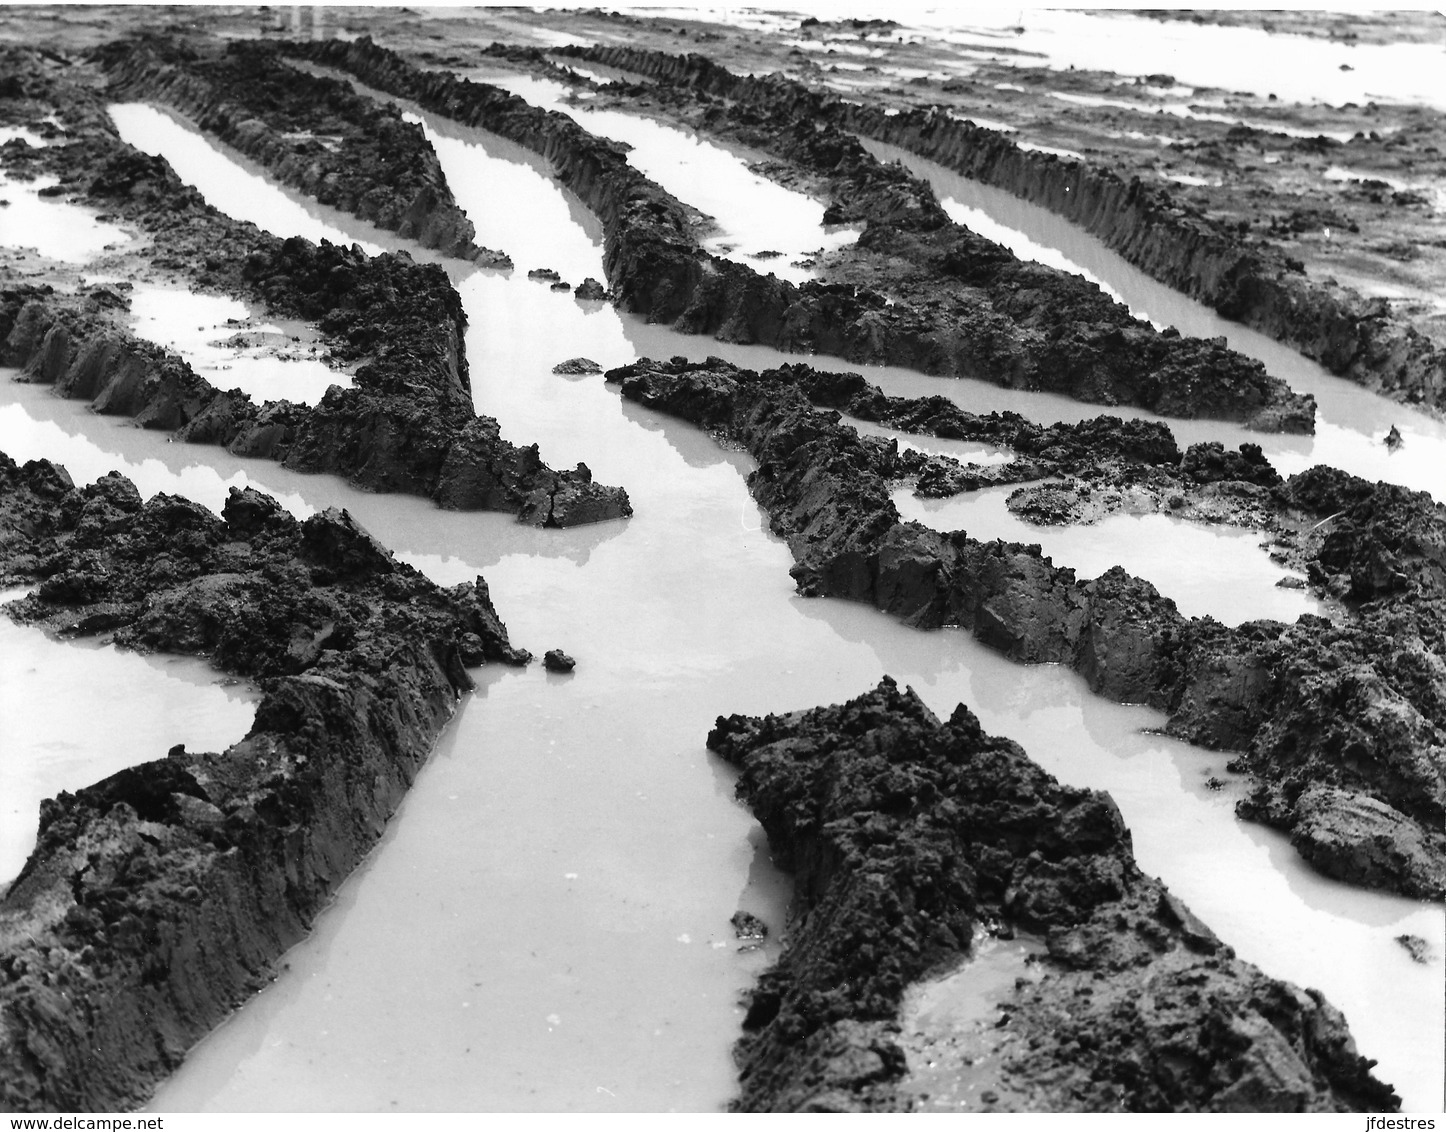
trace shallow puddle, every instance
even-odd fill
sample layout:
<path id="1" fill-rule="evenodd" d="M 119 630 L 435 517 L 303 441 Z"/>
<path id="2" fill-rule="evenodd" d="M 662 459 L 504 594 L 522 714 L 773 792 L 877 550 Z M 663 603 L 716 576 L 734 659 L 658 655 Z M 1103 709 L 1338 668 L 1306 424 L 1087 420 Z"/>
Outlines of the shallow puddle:
<path id="1" fill-rule="evenodd" d="M 42 177 L 29 181 L 13 179 L 0 172 L 0 245 L 11 248 L 30 248 L 48 259 L 70 263 L 84 263 L 108 250 L 129 244 L 132 238 L 123 229 L 100 220 L 95 209 L 69 203 L 59 198 L 41 196 L 41 190 L 58 185 L 56 177 Z"/>
<path id="2" fill-rule="evenodd" d="M 1116 514 L 1089 525 L 1041 526 L 1026 522 L 1008 509 L 1006 503 L 1015 486 L 966 493 L 946 499 L 921 499 L 907 486 L 892 493 L 902 517 L 941 531 L 962 530 L 981 542 L 996 539 L 1038 545 L 1056 566 L 1073 568 L 1080 579 L 1094 578 L 1117 565 L 1155 585 L 1187 617 L 1210 616 L 1229 626 L 1266 618 L 1292 623 L 1303 613 L 1322 614 L 1321 603 L 1300 589 L 1277 586 L 1284 577 L 1303 585 L 1305 578 L 1271 561 L 1258 532 L 1191 522 L 1162 514 Z"/>
<path id="3" fill-rule="evenodd" d="M 0 888 L 18 875 L 35 844 L 40 802 L 65 790 L 76 790 L 130 766 L 162 757 L 178 742 L 193 751 L 218 751 L 241 739 L 251 727 L 258 693 L 239 682 L 222 683 L 222 677 L 200 659 L 169 656 L 144 656 L 85 641 L 62 642 L 35 628 L 16 625 L 0 610 L 0 816 Z M 0 605 L 22 595 L 23 591 L 0 591 Z M 84 711 L 75 711 L 78 691 L 84 695 Z"/>
<path id="4" fill-rule="evenodd" d="M 22 126 L 0 126 L 0 145 L 19 138 L 32 148 L 41 148 L 51 144 L 49 140 L 34 131 Z"/>
<path id="5" fill-rule="evenodd" d="M 909 988 L 900 1011 L 900 1045 L 905 1052 L 909 1069 L 906 1092 L 914 1097 L 919 1111 L 957 1111 L 962 1107 L 979 1107 L 978 1078 L 971 1072 L 979 1053 L 993 1045 L 988 1039 L 999 1018 L 998 1004 L 1013 997 L 1018 980 L 1032 977 L 1031 958 L 1046 951 L 1041 940 L 1018 938 L 1005 941 L 977 932 L 970 958 L 956 969 Z"/>
<path id="6" fill-rule="evenodd" d="M 333 384 L 348 388 L 353 382 L 349 374 L 329 368 L 318 359 L 318 346 L 304 324 L 283 324 L 258 317 L 240 300 L 152 285 L 137 285 L 129 293 L 133 333 L 176 352 L 198 373 L 219 390 L 240 389 L 258 403 L 283 399 L 315 406 Z"/>
<path id="7" fill-rule="evenodd" d="M 252 461 L 250 474 L 317 507 L 341 501 L 386 545 L 445 585 L 484 574 L 514 642 L 537 652 L 559 646 L 578 659 L 574 675 L 489 670 L 415 785 L 381 847 L 347 885 L 275 984 L 194 1052 L 156 1100 L 158 1110 L 710 1110 L 733 1095 L 738 992 L 750 983 L 763 956 L 739 951 L 727 919 L 741 906 L 781 931 L 786 887 L 768 865 L 754 821 L 731 799 L 731 776 L 702 747 L 716 714 L 790 710 L 858 695 L 887 673 L 916 688 L 938 714 L 967 701 L 988 730 L 1019 740 L 1036 760 L 1067 782 L 1110 790 L 1131 828 L 1138 857 L 1243 956 L 1277 976 L 1320 988 L 1349 1018 L 1362 1048 L 1418 1109 L 1440 1105 L 1443 922 L 1440 907 L 1361 893 L 1309 873 L 1281 836 L 1234 820 L 1235 783 L 1224 759 L 1141 731 L 1161 724 L 1159 713 L 1099 701 L 1071 671 L 1011 665 L 958 631 L 917 633 L 862 605 L 797 597 L 788 574 L 791 558 L 745 490 L 746 456 L 724 451 L 702 432 L 623 401 L 597 377 L 558 377 L 551 365 L 579 353 L 611 366 L 640 355 L 726 356 L 747 364 L 774 364 L 776 352 L 675 335 L 527 282 L 475 273 L 458 284 L 470 317 L 467 344 L 477 405 L 556 467 L 586 460 L 598 480 L 628 487 L 635 518 L 570 532 L 534 531 L 503 516 L 442 513 L 423 500 L 356 493 L 331 477 L 301 477 Z M 1098 408 L 869 366 L 870 377 L 932 393 L 951 392 L 1077 420 Z M 163 435 L 125 430 L 126 460 L 170 474 L 197 458 L 219 479 L 247 471 L 223 450 L 166 444 Z M 123 435 L 112 422 L 63 403 L 67 412 L 38 423 L 77 430 L 108 452 Z M 525 215 L 535 169 L 493 195 L 502 215 Z M 586 228 L 572 224 L 555 254 L 581 256 L 596 246 Z M 1428 962 L 1414 964 L 1393 937 L 1407 932 L 1429 940 Z"/>
<path id="8" fill-rule="evenodd" d="M 915 434 L 910 433 L 873 422 L 843 415 L 843 422 L 851 426 L 862 435 L 895 440 L 901 450 L 909 449 L 929 454 L 946 455 L 965 463 L 992 465 L 1007 463 L 1014 458 L 1012 452 L 985 443 Z"/>

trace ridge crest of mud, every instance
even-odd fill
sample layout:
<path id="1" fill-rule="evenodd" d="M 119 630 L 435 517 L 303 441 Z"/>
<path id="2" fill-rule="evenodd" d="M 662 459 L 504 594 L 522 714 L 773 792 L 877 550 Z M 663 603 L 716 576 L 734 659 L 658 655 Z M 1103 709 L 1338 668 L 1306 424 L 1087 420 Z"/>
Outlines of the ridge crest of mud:
<path id="1" fill-rule="evenodd" d="M 1108 794 L 1061 786 L 1010 740 L 988 736 L 963 704 L 942 724 L 916 696 L 886 677 L 876 689 L 847 703 L 779 716 L 719 718 L 707 746 L 741 769 L 737 795 L 756 813 L 780 862 L 795 873 L 797 904 L 784 952 L 752 992 L 737 1053 L 741 1068 L 738 1109 L 753 1111 L 873 1111 L 911 1108 L 918 1099 L 921 1057 L 910 1058 L 897 1018 L 906 987 L 968 956 L 985 929 L 1012 939 L 1016 928 L 1045 937 L 1045 951 L 989 1011 L 996 1023 L 929 1047 L 929 1081 L 956 1074 L 971 1082 L 963 1107 L 986 1111 L 1396 1111 L 1400 1098 L 1370 1074 L 1340 1014 L 1318 994 L 1272 979 L 1242 961 L 1158 881 L 1139 872 L 1123 820 Z"/>

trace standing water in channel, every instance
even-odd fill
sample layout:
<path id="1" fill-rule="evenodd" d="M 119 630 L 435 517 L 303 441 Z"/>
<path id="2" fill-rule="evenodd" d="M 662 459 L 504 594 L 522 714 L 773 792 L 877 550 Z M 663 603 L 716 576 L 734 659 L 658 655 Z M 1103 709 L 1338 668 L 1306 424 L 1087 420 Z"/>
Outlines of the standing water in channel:
<path id="1" fill-rule="evenodd" d="M 565 531 L 525 528 L 506 515 L 444 512 L 422 499 L 357 492 L 334 477 L 302 476 L 216 448 L 180 445 L 1 381 L 0 448 L 18 459 L 49 454 L 83 482 L 114 467 L 136 475 L 142 491 L 171 490 L 219 510 L 228 483 L 255 484 L 299 515 L 343 505 L 385 546 L 443 586 L 484 577 L 513 641 L 538 653 L 557 646 L 578 659 L 574 673 L 486 668 L 372 855 L 349 879 L 273 985 L 196 1048 L 152 1102 L 156 1111 L 496 1110 L 625 1111 L 721 1109 L 737 1091 L 730 1049 L 743 1021 L 739 998 L 776 954 L 790 894 L 756 822 L 732 797 L 734 773 L 702 745 L 719 713 L 769 714 L 849 699 L 891 674 L 945 719 L 960 701 L 1065 783 L 1109 791 L 1131 830 L 1136 856 L 1241 956 L 1273 976 L 1319 990 L 1346 1015 L 1359 1046 L 1414 1110 L 1441 1104 L 1443 920 L 1439 906 L 1352 889 L 1307 869 L 1281 834 L 1234 818 L 1245 781 L 1224 769 L 1228 757 L 1160 736 L 1161 713 L 1100 700 L 1068 669 L 1012 665 L 961 631 L 917 632 L 868 607 L 795 593 L 789 554 L 746 489 L 753 461 L 691 426 L 624 401 L 598 377 L 553 374 L 555 363 L 581 355 L 610 368 L 644 357 L 722 357 L 756 369 L 799 358 L 672 332 L 526 278 L 528 269 L 550 266 L 570 282 L 603 277 L 601 226 L 535 157 L 494 136 L 405 107 L 431 141 L 481 244 L 508 251 L 518 268 L 509 274 L 445 264 L 464 303 L 474 406 L 554 468 L 585 461 L 599 481 L 628 487 L 633 518 Z M 1057 219 L 910 158 L 939 192 L 1089 272 L 1134 309 L 1188 334 L 1220 334 L 1321 403 L 1316 437 L 1263 436 L 1214 422 L 1169 422 L 1180 441 L 1258 442 L 1283 474 L 1322 462 L 1446 495 L 1446 427 L 1344 382 L 1147 279 Z M 901 494 L 900 510 L 931 525 L 1037 542 L 1084 578 L 1112 564 L 1111 541 L 1153 553 L 1131 568 L 1161 585 L 1189 583 L 1180 607 L 1227 621 L 1319 611 L 1252 545 L 1228 550 L 1229 533 L 1167 521 L 1032 533 L 1002 507 L 1003 492 L 960 497 L 956 516 Z M 744 220 L 778 213 L 777 189 L 718 146 L 708 196 L 688 176 L 706 142 L 626 114 L 580 110 L 530 79 L 514 88 L 638 147 L 637 163 L 683 172 L 670 191 L 719 220 L 729 251 L 761 272 L 856 233 L 826 232 L 812 214 L 787 221 L 797 247 Z M 430 255 L 347 215 L 306 206 L 178 118 L 136 105 L 112 110 L 124 140 L 170 159 L 214 204 L 274 232 Z M 892 394 L 943 395 L 976 412 L 1009 407 L 1042 421 L 1096 416 L 1099 407 L 898 369 L 817 360 L 821 368 L 857 369 Z M 140 303 L 136 331 L 215 363 L 225 321 L 247 310 Z M 220 746 L 244 733 L 249 700 L 212 708 L 220 726 L 190 741 Z M 728 921 L 740 909 L 769 924 L 765 948 L 744 949 Z M 1241 568 L 1154 579 L 1161 562 L 1208 563 L 1215 554 Z M 1400 460 L 1376 444 L 1388 417 L 1409 437 Z M 296 376 L 317 397 L 328 375 L 307 355 Z M 1428 962 L 1415 962 L 1395 940 L 1405 934 L 1429 941 Z M 935 987 L 922 1010 L 972 1011 Z M 0 696 L 0 729 L 14 727 L 25 707 Z M 284 372 L 256 376 L 259 392 L 281 387 Z M 120 686 L 140 688 L 142 676 L 114 672 Z M 765 249 L 788 258 L 748 260 Z"/>

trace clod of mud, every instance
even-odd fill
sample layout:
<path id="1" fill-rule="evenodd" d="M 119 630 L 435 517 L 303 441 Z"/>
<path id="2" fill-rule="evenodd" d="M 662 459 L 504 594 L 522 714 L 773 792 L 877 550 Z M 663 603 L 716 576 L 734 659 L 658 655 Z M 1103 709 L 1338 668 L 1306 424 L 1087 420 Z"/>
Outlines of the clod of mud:
<path id="1" fill-rule="evenodd" d="M 624 397 L 697 424 L 746 449 L 759 463 L 748 484 L 795 558 L 793 574 L 801 594 L 864 600 L 918 628 L 958 625 L 1017 662 L 1069 664 L 1101 695 L 1122 702 L 1150 704 L 1169 714 L 1167 732 L 1205 747 L 1241 751 L 1230 767 L 1254 775 L 1257 789 L 1239 804 L 1240 815 L 1288 830 L 1301 855 L 1322 872 L 1349 882 L 1435 900 L 1446 894 L 1446 772 L 1446 669 L 1436 657 L 1446 639 L 1446 509 L 1426 495 L 1317 467 L 1271 489 L 1243 481 L 1232 489 L 1279 516 L 1332 517 L 1328 530 L 1317 524 L 1296 549 L 1316 588 L 1345 597 L 1350 615 L 1340 624 L 1307 614 L 1290 626 L 1263 620 L 1228 629 L 1211 618 L 1186 618 L 1150 584 L 1116 567 L 1090 581 L 1055 566 L 1034 546 L 977 539 L 902 522 L 890 497 L 891 478 L 908 473 L 895 446 L 865 438 L 810 401 L 810 390 L 835 383 L 801 365 L 757 374 L 720 361 L 658 363 L 646 360 L 607 372 Z M 1228 459 L 1211 448 L 1175 468 L 1151 467 L 1181 494 L 1218 492 L 1221 484 L 1190 485 L 1194 475 L 1239 474 L 1270 481 L 1255 452 Z M 1075 427 L 1108 434 L 1109 417 Z M 1173 447 L 1155 446 L 1155 460 Z"/>
<path id="2" fill-rule="evenodd" d="M 545 652 L 543 662 L 546 669 L 551 672 L 560 673 L 569 673 L 573 671 L 576 665 L 575 659 L 559 649 L 553 649 Z"/>
<path id="3" fill-rule="evenodd" d="M 918 698 L 886 677 L 876 690 L 844 704 L 780 716 L 719 718 L 707 745 L 741 770 L 737 793 L 761 820 L 776 858 L 794 872 L 798 904 L 783 955 L 752 992 L 737 1053 L 741 1065 L 739 1109 L 750 1111 L 874 1111 L 912 1108 L 913 1074 L 895 1021 L 906 987 L 968 955 L 979 925 L 1037 933 L 1047 940 L 1047 953 L 997 1006 L 997 1024 L 937 1037 L 929 1077 L 966 1076 L 973 1088 L 961 1107 L 1002 1111 L 1396 1111 L 1400 1100 L 1358 1053 L 1342 1016 L 1317 993 L 1277 981 L 1241 961 L 1162 884 L 1138 871 L 1120 814 L 1107 794 L 1061 786 L 1011 741 L 988 736 L 963 704 L 942 724 Z"/>
<path id="4" fill-rule="evenodd" d="M 589 375 L 603 372 L 602 367 L 597 363 L 585 357 L 577 357 L 559 363 L 553 367 L 552 373 L 563 375 Z"/>
<path id="5" fill-rule="evenodd" d="M 126 647 L 206 656 L 223 672 L 259 681 L 264 690 L 250 734 L 222 753 L 192 753 L 183 748 L 43 804 L 37 847 L 0 905 L 0 1103 L 7 1111 L 118 1111 L 136 1107 L 177 1066 L 190 1046 L 269 980 L 277 957 L 297 940 L 374 843 L 472 681 L 466 668 L 489 660 L 522 665 L 531 656 L 511 646 L 482 580 L 443 590 L 391 556 L 344 511 L 332 509 L 299 523 L 269 496 L 233 488 L 221 517 L 180 497 L 158 495 L 143 503 L 132 483 L 115 473 L 77 490 L 63 469 L 42 460 L 19 466 L 0 454 L 0 578 L 39 584 L 30 596 L 6 608 L 11 617 L 67 635 L 103 635 Z"/>

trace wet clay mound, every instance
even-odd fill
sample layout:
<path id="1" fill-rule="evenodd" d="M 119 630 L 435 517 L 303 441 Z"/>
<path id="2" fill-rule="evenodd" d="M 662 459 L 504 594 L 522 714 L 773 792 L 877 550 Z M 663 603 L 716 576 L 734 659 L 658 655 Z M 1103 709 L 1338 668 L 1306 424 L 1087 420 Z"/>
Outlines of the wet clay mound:
<path id="1" fill-rule="evenodd" d="M 103 633 L 133 648 L 206 655 L 223 671 L 259 680 L 265 691 L 249 735 L 222 753 L 191 753 L 184 748 L 43 804 L 37 848 L 0 903 L 0 1102 L 7 1111 L 112 1111 L 134 1108 L 178 1064 L 188 1048 L 268 980 L 274 961 L 304 934 L 313 918 L 376 841 L 471 681 L 465 667 L 487 661 L 526 663 L 529 654 L 511 647 L 482 581 L 443 590 L 394 559 L 344 512 L 333 509 L 298 523 L 268 496 L 233 489 L 222 517 L 178 497 L 159 495 L 143 503 L 132 483 L 114 473 L 81 490 L 48 461 L 17 465 L 0 455 L 0 574 L 39 581 L 34 594 L 7 610 L 18 619 L 70 634 Z"/>
<path id="2" fill-rule="evenodd" d="M 512 267 L 506 254 L 474 245 L 475 228 L 454 200 L 436 154 L 419 126 L 404 121 L 396 109 L 356 95 L 344 83 L 299 72 L 281 63 L 269 46 L 249 42 L 179 41 L 163 37 L 147 36 L 108 44 L 92 55 L 111 79 L 111 98 L 160 102 L 195 119 L 200 128 L 261 164 L 282 182 L 297 187 L 321 202 L 449 255 L 492 267 Z"/>
<path id="3" fill-rule="evenodd" d="M 742 770 L 737 792 L 761 820 L 777 859 L 794 872 L 798 902 L 785 953 L 753 991 L 738 1052 L 742 1070 L 739 1109 L 783 1111 L 891 1110 L 912 1107 L 920 1063 L 905 1052 L 896 1020 L 906 986 L 969 955 L 981 928 L 1008 935 L 1019 929 L 1044 936 L 1048 950 L 997 1006 L 998 1024 L 961 1043 L 931 1049 L 930 1081 L 957 1074 L 973 1087 L 962 1106 L 989 1111 L 1395 1111 L 1400 1101 L 1358 1054 L 1342 1016 L 1317 993 L 1274 980 L 1240 960 L 1159 883 L 1138 870 L 1121 817 L 1107 794 L 1061 786 L 1011 741 L 988 736 L 963 704 L 942 724 L 913 693 L 885 678 L 877 689 L 845 704 L 781 716 L 720 718 L 707 745 Z"/>
<path id="4" fill-rule="evenodd" d="M 583 58 L 703 92 L 766 117 L 824 122 L 910 151 L 969 177 L 1050 209 L 1084 228 L 1146 273 L 1236 320 L 1295 348 L 1331 371 L 1396 399 L 1439 407 L 1446 392 L 1446 355 L 1427 337 L 1390 313 L 1389 303 L 1304 274 L 1299 263 L 1268 242 L 1242 240 L 1235 225 L 1224 225 L 1175 200 L 1168 190 L 1096 166 L 1020 147 L 1003 134 L 959 118 L 940 108 L 903 110 L 863 104 L 810 88 L 777 74 L 758 77 L 736 75 L 699 55 L 678 56 L 618 46 L 558 49 L 556 55 Z"/>
<path id="5" fill-rule="evenodd" d="M 950 220 L 926 183 L 868 154 L 856 137 L 812 113 L 796 117 L 782 100 L 768 109 L 708 93 L 711 88 L 730 85 L 713 74 L 721 69 L 701 63 L 678 83 L 664 72 L 657 83 L 605 87 L 626 109 L 659 107 L 695 129 L 782 158 L 791 177 L 801 172 L 830 203 L 824 222 L 868 224 L 858 243 L 829 254 L 821 268 L 824 281 L 866 287 L 884 294 L 892 305 L 915 313 L 912 323 L 883 319 L 871 328 L 880 357 L 929 372 L 957 373 L 1008 386 L 1060 393 L 1085 402 L 1135 405 L 1169 416 L 1242 420 L 1263 431 L 1313 432 L 1314 402 L 1223 343 L 1158 332 L 1082 277 L 1018 259 L 1012 252 Z M 622 66 L 624 59 L 658 62 L 652 55 L 615 48 L 565 48 L 556 55 Z M 918 323 L 926 318 L 934 325 L 922 336 Z"/>
<path id="6" fill-rule="evenodd" d="M 318 327 L 335 360 L 357 364 L 351 389 L 335 386 L 315 408 L 284 401 L 258 405 L 242 392 L 217 390 L 179 359 L 135 337 L 117 320 L 126 300 L 110 288 L 82 286 L 70 297 L 42 285 L 17 283 L 0 290 L 0 363 L 24 368 L 26 380 L 52 384 L 65 396 L 90 400 L 99 412 L 130 416 L 143 426 L 171 431 L 181 440 L 222 445 L 235 454 L 276 459 L 298 471 L 335 473 L 366 489 L 423 495 L 452 510 L 504 510 L 538 526 L 572 526 L 631 515 L 625 490 L 594 483 L 585 465 L 559 473 L 543 463 L 535 446 L 520 448 L 502 439 L 496 421 L 474 414 L 463 341 L 466 319 L 459 297 L 442 270 L 394 253 L 372 258 L 358 250 L 276 238 L 216 213 L 163 162 L 120 143 L 92 95 L 76 82 L 60 88 L 38 68 L 32 53 L 11 52 L 34 96 L 53 99 L 69 128 L 69 145 L 3 147 L 0 159 L 15 176 L 57 176 L 63 189 L 146 232 L 153 239 L 147 254 L 154 269 L 183 274 L 202 287 L 261 302 L 271 314 L 305 319 Z"/>
<path id="7" fill-rule="evenodd" d="M 1169 713 L 1168 731 L 1204 747 L 1241 751 L 1237 766 L 1255 774 L 1271 804 L 1245 805 L 1241 812 L 1288 829 L 1301 852 L 1322 871 L 1348 881 L 1438 900 L 1446 891 L 1446 673 L 1431 657 L 1446 620 L 1446 606 L 1436 592 L 1436 551 L 1446 530 L 1446 514 L 1427 498 L 1321 469 L 1272 490 L 1244 481 L 1241 492 L 1283 514 L 1312 514 L 1354 492 L 1364 518 L 1384 493 L 1396 501 L 1395 527 L 1412 532 L 1384 562 L 1386 571 L 1406 577 L 1403 588 L 1358 606 L 1341 625 L 1308 614 L 1291 626 L 1264 620 L 1229 629 L 1210 618 L 1186 618 L 1149 583 L 1115 568 L 1090 581 L 1055 566 L 1034 546 L 977 539 L 902 522 L 889 495 L 894 476 L 908 474 L 892 445 L 866 439 L 809 401 L 794 369 L 756 374 L 713 359 L 704 364 L 639 362 L 607 373 L 624 397 L 715 431 L 758 460 L 748 485 L 796 560 L 791 572 L 802 594 L 865 601 L 921 629 L 957 624 L 1016 662 L 1069 664 L 1101 695 L 1120 702 L 1147 703 Z M 1321 587 L 1339 593 L 1342 564 L 1377 562 L 1376 533 L 1365 521 L 1338 525 L 1335 535 L 1303 550 Z M 1195 485 L 1184 457 L 1173 488 L 1183 495 L 1214 489 Z M 1259 465 L 1244 456 L 1233 465 L 1258 478 Z"/>
<path id="8" fill-rule="evenodd" d="M 868 218 L 871 226 L 837 281 L 793 284 L 706 253 L 698 246 L 698 216 L 631 167 L 617 145 L 595 137 L 561 114 L 542 111 L 496 88 L 416 68 L 397 55 L 366 41 L 290 45 L 285 49 L 322 65 L 340 68 L 387 93 L 412 99 L 429 110 L 499 134 L 549 158 L 561 182 L 572 188 L 605 223 L 605 268 L 616 304 L 681 331 L 800 352 L 831 354 L 855 362 L 905 365 L 928 373 L 976 377 L 1009 387 L 1056 392 L 1099 404 L 1129 403 L 1178 415 L 1238 419 L 1267 430 L 1311 431 L 1315 408 L 1258 365 L 1218 345 L 1160 336 L 1097 293 L 1050 269 L 1025 267 L 997 246 L 950 222 L 924 184 L 890 172 L 837 130 L 823 140 L 800 141 L 815 127 L 788 119 L 773 140 L 777 148 L 825 167 L 836 177 L 837 220 Z"/>

